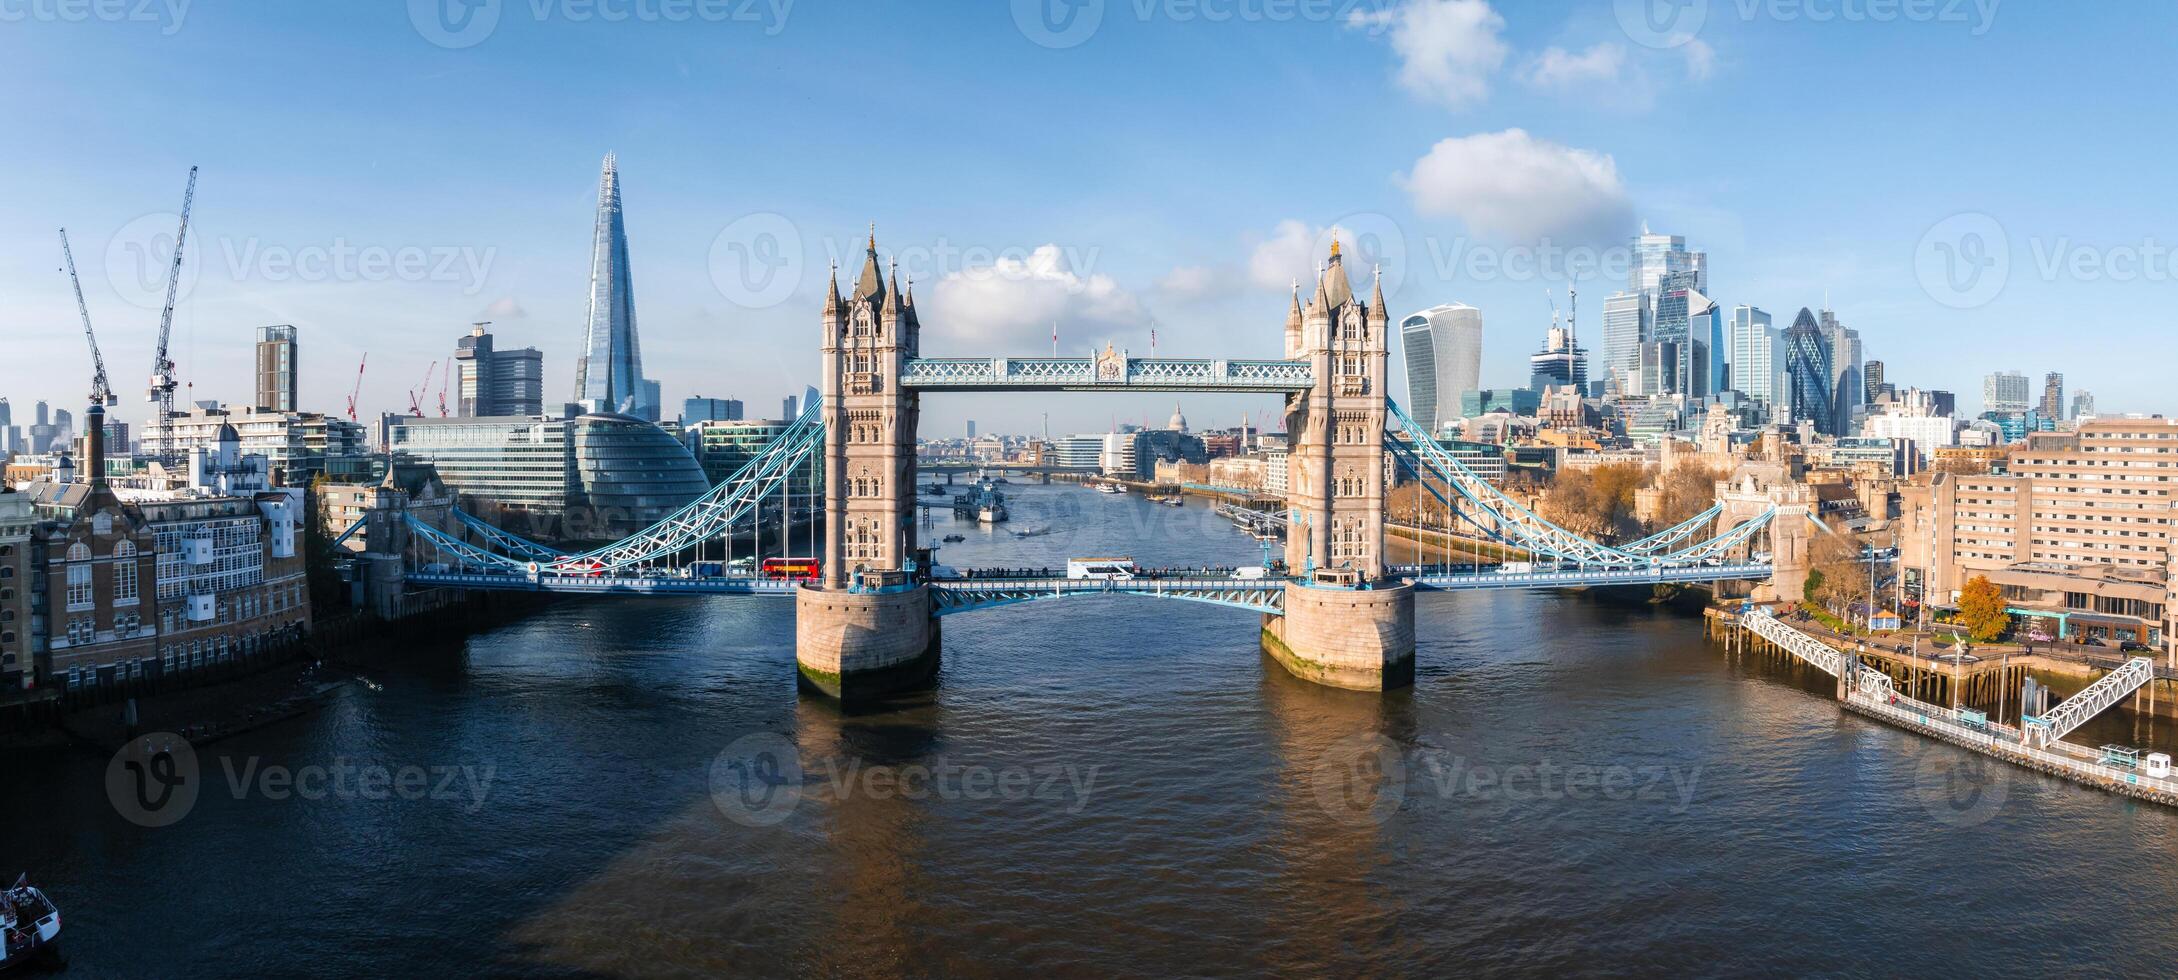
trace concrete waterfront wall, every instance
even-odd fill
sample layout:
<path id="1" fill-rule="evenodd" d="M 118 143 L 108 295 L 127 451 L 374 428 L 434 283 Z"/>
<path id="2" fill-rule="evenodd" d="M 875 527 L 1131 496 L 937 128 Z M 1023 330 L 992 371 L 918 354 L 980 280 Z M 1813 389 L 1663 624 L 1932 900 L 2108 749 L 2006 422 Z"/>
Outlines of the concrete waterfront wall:
<path id="1" fill-rule="evenodd" d="M 797 665 L 802 683 L 826 695 L 844 700 L 856 700 L 911 689 L 930 681 L 939 660 L 940 634 L 927 585 L 907 591 L 877 594 L 861 594 L 804 587 L 796 593 Z"/>
<path id="2" fill-rule="evenodd" d="M 1367 590 L 1312 587 L 1288 582 L 1283 615 L 1265 615 L 1261 637 L 1262 647 L 1293 675 L 1315 683 L 1354 690 L 1385 690 L 1412 684 L 1415 651 L 1414 590 L 1408 585 Z"/>

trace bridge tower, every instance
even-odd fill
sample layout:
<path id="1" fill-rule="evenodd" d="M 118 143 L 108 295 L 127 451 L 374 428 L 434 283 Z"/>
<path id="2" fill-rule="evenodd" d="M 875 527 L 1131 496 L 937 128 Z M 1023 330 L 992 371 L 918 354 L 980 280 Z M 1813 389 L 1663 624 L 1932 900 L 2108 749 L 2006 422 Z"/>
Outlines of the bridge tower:
<path id="1" fill-rule="evenodd" d="M 1355 297 L 1336 240 L 1305 309 L 1296 288 L 1285 326 L 1285 357 L 1311 361 L 1313 389 L 1288 395 L 1285 416 L 1289 436 L 1287 564 L 1298 578 L 1288 584 L 1283 615 L 1266 615 L 1262 636 L 1264 649 L 1295 675 L 1330 686 L 1375 690 L 1412 683 L 1414 641 L 1412 587 L 1387 579 L 1383 527 L 1386 480 L 1384 448 L 1389 325 L 1379 275 L 1367 304 Z"/>
<path id="2" fill-rule="evenodd" d="M 1754 588 L 1753 598 L 1763 601 L 1800 601 L 1812 564 L 1810 553 L 1813 535 L 1818 533 L 1809 517 L 1814 513 L 1812 490 L 1806 485 L 1781 476 L 1770 483 L 1757 479 L 1753 473 L 1743 471 L 1736 480 L 1718 481 L 1717 498 L 1725 507 L 1715 528 L 1720 535 L 1774 508 L 1776 512 L 1769 525 L 1759 533 L 1767 540 L 1772 566 L 1772 577 Z M 1747 551 L 1763 550 L 1758 546 L 1749 545 Z"/>
<path id="3" fill-rule="evenodd" d="M 911 291 L 894 276 L 889 288 L 879 264 L 872 234 L 863 267 L 851 294 L 841 297 L 835 276 L 829 283 L 822 317 L 822 386 L 825 447 L 823 467 L 825 523 L 821 581 L 797 592 L 797 663 L 803 682 L 831 696 L 852 699 L 910 687 L 927 680 L 935 667 L 940 642 L 928 587 L 911 580 L 915 547 L 915 442 L 919 413 L 919 395 L 899 384 L 906 362 L 918 356 L 919 324 Z"/>

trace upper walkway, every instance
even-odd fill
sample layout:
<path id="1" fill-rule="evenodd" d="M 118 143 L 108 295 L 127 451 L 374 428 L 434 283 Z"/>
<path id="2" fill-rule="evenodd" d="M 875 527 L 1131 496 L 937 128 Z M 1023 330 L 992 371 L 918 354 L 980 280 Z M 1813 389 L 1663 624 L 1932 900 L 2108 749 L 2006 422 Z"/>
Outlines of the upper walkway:
<path id="1" fill-rule="evenodd" d="M 1105 360 L 1102 372 L 1097 358 L 1001 357 L 997 358 L 919 358 L 907 362 L 899 382 L 906 388 L 955 391 L 1192 391 L 1278 393 L 1310 390 L 1315 384 L 1309 361 L 1262 359 L 1203 359 L 1133 358 Z"/>

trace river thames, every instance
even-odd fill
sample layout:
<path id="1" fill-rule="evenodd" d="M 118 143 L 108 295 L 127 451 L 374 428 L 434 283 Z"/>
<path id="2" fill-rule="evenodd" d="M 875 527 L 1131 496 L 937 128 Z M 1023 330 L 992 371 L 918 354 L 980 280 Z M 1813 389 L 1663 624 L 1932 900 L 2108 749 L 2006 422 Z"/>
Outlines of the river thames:
<path id="1" fill-rule="evenodd" d="M 2172 959 L 2178 814 L 1999 765 L 1840 711 L 1825 678 L 1709 644 L 1698 616 L 1574 593 L 1423 594 L 1415 686 L 1383 695 L 1326 690 L 1290 678 L 1258 650 L 1255 613 L 1130 596 L 1044 601 L 945 618 L 942 670 L 934 690 L 859 714 L 795 691 L 792 602 L 746 597 L 569 601 L 473 637 L 367 653 L 325 710 L 198 749 L 198 799 L 170 826 L 141 827 L 108 802 L 105 758 L 81 751 L 20 754 L 0 771 L 0 871 L 28 870 L 63 906 L 72 976 L 387 975 L 705 976 L 723 973 L 1020 975 L 1591 973 L 2164 973 Z M 1193 501 L 1182 509 L 1068 488 L 1012 486 L 1016 520 L 994 531 L 938 521 L 924 535 L 965 534 L 941 556 L 946 565 L 1062 565 L 1070 555 L 1125 554 L 1146 565 L 1257 564 L 1259 547 Z M 744 763 L 783 763 L 753 796 Z"/>

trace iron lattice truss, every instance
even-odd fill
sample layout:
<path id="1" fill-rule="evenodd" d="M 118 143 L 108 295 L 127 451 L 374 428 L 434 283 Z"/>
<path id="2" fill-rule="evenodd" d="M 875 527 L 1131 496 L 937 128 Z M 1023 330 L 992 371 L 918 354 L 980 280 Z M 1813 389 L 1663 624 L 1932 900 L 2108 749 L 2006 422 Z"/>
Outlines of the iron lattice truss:
<path id="1" fill-rule="evenodd" d="M 2151 659 L 2136 657 L 2117 669 L 2108 673 L 2040 717 L 2026 719 L 2026 726 L 2044 745 L 2062 738 L 2104 710 L 2120 702 L 2154 677 L 2154 665 Z"/>
<path id="2" fill-rule="evenodd" d="M 1570 563 L 1594 569 L 1628 569 L 1698 565 L 1727 556 L 1777 516 L 1775 507 L 1717 536 L 1672 551 L 1665 548 L 1699 530 L 1721 512 L 1720 508 L 1625 548 L 1601 544 L 1552 523 L 1497 489 L 1438 443 L 1430 433 L 1387 398 L 1387 414 L 1396 427 L 1387 434 L 1386 446 L 1414 475 L 1434 478 L 1450 489 L 1451 499 L 1425 479 L 1423 484 L 1431 494 L 1489 539 L 1520 549 L 1542 559 Z"/>
<path id="3" fill-rule="evenodd" d="M 1100 378 L 1097 359 L 1089 358 L 920 358 L 909 361 L 902 372 L 901 385 L 915 389 L 969 391 L 1022 390 L 1070 391 L 1123 390 L 1246 392 L 1278 393 L 1310 390 L 1314 386 L 1312 366 L 1308 361 L 1276 360 L 1126 358 L 1122 370 L 1112 370 Z"/>
<path id="4" fill-rule="evenodd" d="M 820 420 L 821 399 L 810 398 L 795 422 L 746 465 L 693 502 L 638 533 L 613 544 L 582 553 L 562 553 L 508 533 L 463 514 L 462 523 L 478 540 L 450 534 L 410 516 L 408 525 L 427 542 L 459 559 L 463 567 L 540 576 L 564 575 L 590 577 L 669 559 L 701 544 L 732 533 L 737 526 L 750 522 L 764 499 L 784 487 L 788 479 L 822 449 L 824 428 Z"/>
<path id="5" fill-rule="evenodd" d="M 1802 660 L 1834 677 L 1839 676 L 1850 660 L 1846 655 L 1815 638 L 1796 630 L 1777 620 L 1767 607 L 1751 606 L 1741 614 L 1741 622 L 1753 632 Z M 1887 697 L 1892 687 L 1892 681 L 1887 675 L 1864 664 L 1856 664 L 1855 689 L 1876 693 L 1880 697 Z"/>
<path id="6" fill-rule="evenodd" d="M 1634 554 L 1651 554 L 1656 553 L 1677 542 L 1690 537 L 1709 525 L 1723 513 L 1724 508 L 1721 502 L 1684 522 L 1650 536 L 1622 546 L 1621 550 Z"/>
<path id="7" fill-rule="evenodd" d="M 1446 572 L 1431 566 L 1395 566 L 1392 572 L 1411 579 L 1417 588 L 1446 591 L 1498 589 L 1537 589 L 1710 582 L 1767 578 L 1772 572 L 1771 564 L 1742 561 L 1623 569 L 1581 567 L 1549 568 L 1525 572 L 1484 571 L 1468 572 Z"/>
<path id="8" fill-rule="evenodd" d="M 980 578 L 932 582 L 932 593 L 937 616 L 1040 600 L 1095 595 L 1140 595 L 1206 603 L 1267 613 L 1282 613 L 1285 583 L 1282 579 L 1234 579 L 1230 578 L 1133 580 L 1031 579 Z"/>

